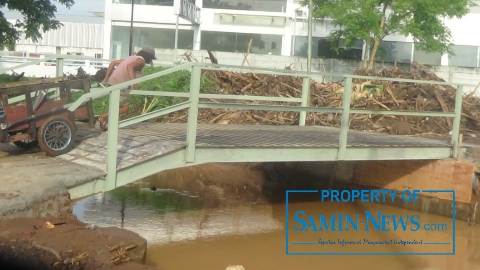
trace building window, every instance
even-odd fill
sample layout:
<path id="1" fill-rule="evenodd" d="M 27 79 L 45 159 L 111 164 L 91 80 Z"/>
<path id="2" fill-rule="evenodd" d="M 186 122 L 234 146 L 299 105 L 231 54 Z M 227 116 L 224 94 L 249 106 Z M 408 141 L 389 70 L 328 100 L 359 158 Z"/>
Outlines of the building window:
<path id="1" fill-rule="evenodd" d="M 133 3 L 140 5 L 148 5 L 167 6 L 173 6 L 174 0 L 135 0 L 135 2 Z M 126 4 L 130 4 L 133 2 L 130 0 L 112 0 L 112 3 Z"/>
<path id="2" fill-rule="evenodd" d="M 238 10 L 263 11 L 270 12 L 286 12 L 287 0 L 203 0 L 203 8 L 221 9 Z"/>
<path id="3" fill-rule="evenodd" d="M 342 39 L 339 40 L 338 49 L 338 53 L 333 49 L 332 42 L 325 38 L 320 38 L 318 41 L 318 52 L 317 56 L 321 58 L 332 58 L 350 60 L 362 60 L 363 45 L 363 41 L 357 41 L 350 49 L 346 49 L 343 45 L 344 40 Z"/>
<path id="4" fill-rule="evenodd" d="M 450 55 L 448 64 L 449 66 L 470 67 L 477 67 L 477 63 L 478 47 L 476 46 L 454 45 L 450 46 L 454 52 L 455 55 Z"/>
<path id="5" fill-rule="evenodd" d="M 296 56 L 301 57 L 305 57 L 305 59 L 308 55 L 308 38 L 305 36 L 296 36 L 292 37 L 294 40 L 294 51 L 293 55 Z M 320 38 L 314 37 L 312 37 L 312 58 L 314 58 L 318 57 L 318 47 Z"/>
<path id="6" fill-rule="evenodd" d="M 332 43 L 326 38 L 318 38 L 312 37 L 312 58 L 340 59 L 351 60 L 361 60 L 362 56 L 363 46 L 363 41 L 357 41 L 351 49 L 346 49 L 342 48 L 343 40 L 342 38 L 339 42 L 339 50 L 338 54 L 332 47 Z M 295 36 L 294 56 L 303 57 L 307 57 L 308 53 L 308 37 L 304 36 Z"/>
<path id="7" fill-rule="evenodd" d="M 390 63 L 411 63 L 412 47 L 414 43 L 408 42 L 402 42 L 382 41 L 377 52 L 376 61 Z"/>
<path id="8" fill-rule="evenodd" d="M 156 49 L 174 49 L 175 45 L 175 29 L 152 28 L 134 27 L 133 32 L 133 47 L 151 46 Z M 112 50 L 111 59 L 118 59 L 128 57 L 130 34 L 130 26 L 112 26 Z M 194 30 L 180 30 L 178 32 L 178 49 L 193 49 L 193 42 Z"/>
<path id="9" fill-rule="evenodd" d="M 231 52 L 247 52 L 249 40 L 253 39 L 250 53 L 280 55 L 282 46 L 282 36 L 278 35 L 255 34 L 243 33 L 230 33 L 224 32 L 224 33 L 209 31 L 202 31 L 201 36 L 201 49 L 204 50 Z"/>
<path id="10" fill-rule="evenodd" d="M 101 54 L 96 53 L 94 57 L 94 58 L 98 59 L 102 59 L 103 58 L 103 54 L 99 53 Z M 101 62 L 94 62 L 90 64 L 93 64 L 91 65 L 98 66 L 103 66 L 103 63 Z"/>
<path id="11" fill-rule="evenodd" d="M 254 26 L 256 27 L 260 26 L 273 27 L 279 27 L 284 28 L 287 22 L 286 22 L 285 18 L 281 17 L 263 16 L 259 16 L 231 14 L 216 14 L 214 17 L 214 23 L 226 25 L 250 26 Z"/>
<path id="12" fill-rule="evenodd" d="M 421 64 L 425 65 L 440 66 L 441 64 L 442 53 L 427 53 L 423 51 L 418 50 L 414 50 L 413 59 L 415 61 Z"/>

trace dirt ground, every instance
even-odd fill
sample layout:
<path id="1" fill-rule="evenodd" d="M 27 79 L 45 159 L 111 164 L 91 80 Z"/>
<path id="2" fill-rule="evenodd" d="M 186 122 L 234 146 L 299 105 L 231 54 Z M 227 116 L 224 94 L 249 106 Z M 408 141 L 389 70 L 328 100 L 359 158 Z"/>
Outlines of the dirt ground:
<path id="1" fill-rule="evenodd" d="M 39 218 L 22 218 L 4 221 L 0 223 L 0 269 L 8 269 L 12 270 L 21 269 L 33 269 L 37 270 L 50 269 L 76 269 L 94 270 L 99 269 L 134 270 L 143 269 L 147 270 L 158 269 L 144 265 L 147 245 L 147 241 L 135 233 L 114 227 L 108 228 L 85 228 L 89 224 L 84 224 L 73 218 L 54 219 L 50 220 Z M 53 228 L 49 228 L 46 223 L 56 224 Z M 120 258 L 116 264 L 112 262 L 116 257 Z"/>

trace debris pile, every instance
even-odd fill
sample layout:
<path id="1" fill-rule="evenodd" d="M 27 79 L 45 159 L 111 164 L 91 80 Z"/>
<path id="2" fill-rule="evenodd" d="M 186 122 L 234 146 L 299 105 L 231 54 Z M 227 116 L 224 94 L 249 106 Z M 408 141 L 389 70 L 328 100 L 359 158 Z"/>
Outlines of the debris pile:
<path id="1" fill-rule="evenodd" d="M 455 88 L 450 86 L 386 81 L 374 81 L 362 79 L 354 79 L 352 87 L 351 108 L 359 109 L 421 111 L 453 112 L 455 103 Z M 241 73 L 221 71 L 206 71 L 202 74 L 214 81 L 217 87 L 216 94 L 238 95 L 269 96 L 291 98 L 300 98 L 303 79 L 298 77 L 266 75 L 251 73 Z M 394 115 L 352 114 L 350 120 L 350 128 L 354 129 L 402 135 L 447 135 L 453 128 L 453 118 L 437 117 L 421 117 Z M 202 109 L 199 113 L 199 123 L 214 124 L 252 124 L 275 125 L 298 125 L 299 113 L 295 112 L 273 111 L 244 111 L 225 109 Z M 342 108 L 343 82 L 323 83 L 311 81 L 310 106 Z M 375 72 L 360 69 L 355 71 L 355 75 L 397 78 L 444 82 L 445 81 L 423 66 L 417 63 L 412 63 L 413 71 L 398 70 L 396 67 Z M 466 134 L 472 134 L 480 131 L 480 99 L 472 93 L 463 97 L 461 125 L 462 132 Z M 341 119 L 341 114 L 329 113 L 307 113 L 307 125 L 315 125 L 335 127 L 340 127 Z M 223 102 L 264 105 L 300 106 L 300 103 L 230 100 L 211 100 L 204 100 L 210 102 Z M 162 119 L 163 122 L 187 122 L 186 109 Z"/>
<path id="2" fill-rule="evenodd" d="M 111 257 L 111 263 L 117 265 L 125 263 L 131 261 L 131 259 L 128 255 L 127 253 L 128 251 L 137 247 L 137 245 L 133 244 L 123 247 L 122 247 L 118 245 L 112 247 L 106 246 L 108 247 L 110 252 L 116 252 L 116 254 Z"/>

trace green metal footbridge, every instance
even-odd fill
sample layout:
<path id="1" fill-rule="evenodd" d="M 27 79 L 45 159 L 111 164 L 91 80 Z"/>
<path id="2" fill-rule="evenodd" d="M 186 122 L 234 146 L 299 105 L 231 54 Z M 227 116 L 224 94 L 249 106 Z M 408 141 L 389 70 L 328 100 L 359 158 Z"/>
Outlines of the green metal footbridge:
<path id="1" fill-rule="evenodd" d="M 73 199 L 111 190 L 164 170 L 213 162 L 268 162 L 366 160 L 404 160 L 456 158 L 459 153 L 459 134 L 463 89 L 466 85 L 438 82 L 335 74 L 314 72 L 310 73 L 297 71 L 195 63 L 186 63 L 118 85 L 101 89 L 94 89 L 66 107 L 71 112 L 86 102 L 109 95 L 109 132 L 103 132 L 98 129 L 77 130 L 77 146 L 72 151 L 56 158 L 68 162 L 73 163 L 86 170 L 98 171 L 97 176 L 71 185 L 68 189 Z M 352 79 L 361 79 L 387 81 L 398 81 L 425 84 L 450 85 L 456 86 L 455 112 L 432 112 L 380 110 L 371 110 L 351 108 Z M 209 94 L 200 94 L 201 70 L 213 70 L 301 77 L 303 82 L 301 98 L 287 98 L 260 96 Z M 448 117 L 453 118 L 453 127 L 451 141 L 357 131 L 349 129 L 350 114 L 406 115 L 411 116 Z M 162 109 L 119 121 L 119 110 L 120 90 L 130 85 L 147 81 L 182 70 L 191 71 L 190 91 L 186 93 L 132 90 L 130 95 L 180 97 L 189 100 Z M 239 110 L 286 111 L 300 112 L 299 126 L 243 125 L 198 124 L 199 109 L 216 109 L 224 108 Z M 308 107 L 309 101 L 310 78 L 323 75 L 345 78 L 342 104 L 342 108 L 322 107 Z M 306 113 L 341 113 L 341 127 L 305 126 Z M 170 114 L 188 108 L 188 123 L 182 124 L 144 122 L 150 119 Z M 100 61 L 78 56 L 55 55 L 16 66 L 14 70 L 44 61 L 57 60 L 57 75 L 63 75 L 62 67 L 64 59 Z M 242 100 L 264 102 L 289 102 L 299 104 L 292 106 L 246 104 L 238 102 Z M 213 99 L 238 101 L 232 103 L 210 102 Z M 3 69 L 2 73 L 13 69 Z"/>

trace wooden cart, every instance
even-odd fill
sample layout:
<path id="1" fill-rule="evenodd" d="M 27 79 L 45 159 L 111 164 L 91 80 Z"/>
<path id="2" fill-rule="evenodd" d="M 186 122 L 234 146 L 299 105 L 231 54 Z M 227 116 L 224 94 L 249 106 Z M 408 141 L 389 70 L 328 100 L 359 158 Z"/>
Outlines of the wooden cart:
<path id="1" fill-rule="evenodd" d="M 72 148 L 76 139 L 77 121 L 88 123 L 91 129 L 95 124 L 95 118 L 91 101 L 80 107 L 73 112 L 68 111 L 65 105 L 72 102 L 72 88 L 80 89 L 85 93 L 90 92 L 90 79 L 74 80 L 70 80 L 66 77 L 60 77 L 58 78 L 40 79 L 14 83 L 0 84 L 0 143 L 13 143 L 19 148 L 27 149 L 39 146 L 41 150 L 50 156 L 57 156 L 69 152 Z M 58 88 L 60 94 L 59 99 L 48 98 L 47 89 Z M 25 100 L 16 104 L 9 104 L 8 97 L 24 95 Z"/>

